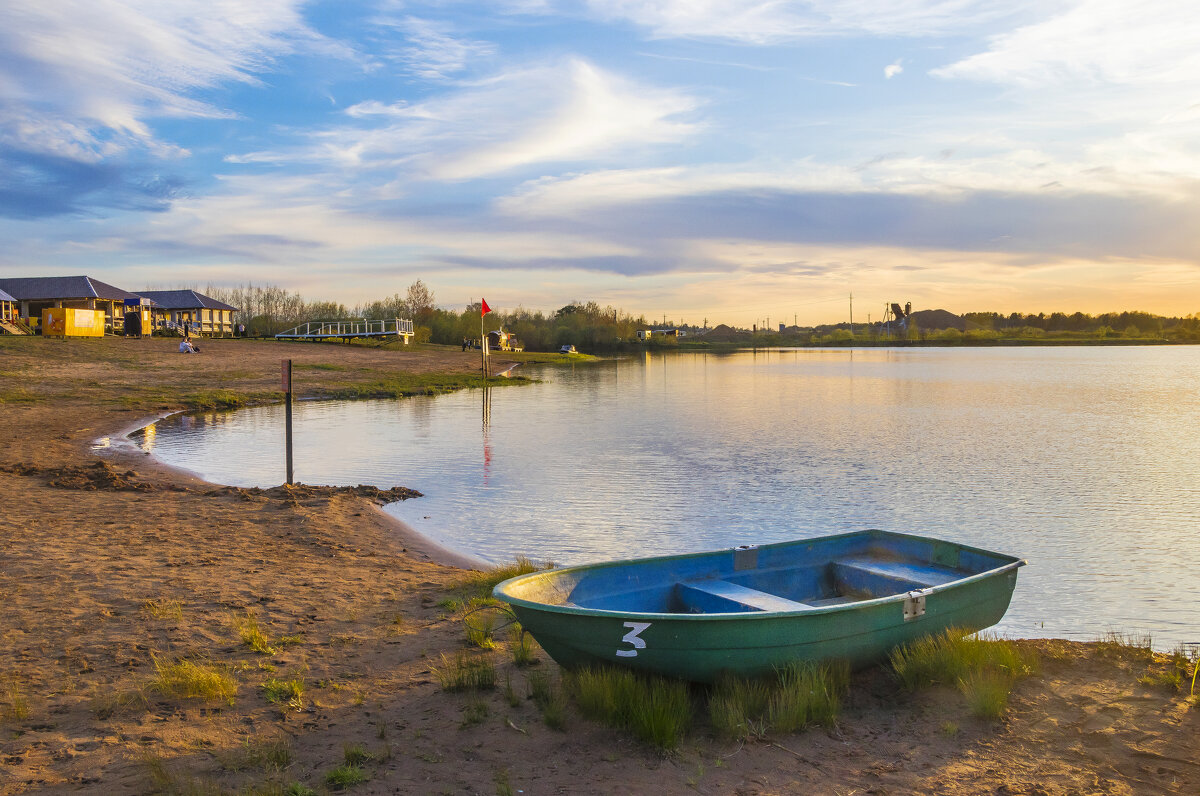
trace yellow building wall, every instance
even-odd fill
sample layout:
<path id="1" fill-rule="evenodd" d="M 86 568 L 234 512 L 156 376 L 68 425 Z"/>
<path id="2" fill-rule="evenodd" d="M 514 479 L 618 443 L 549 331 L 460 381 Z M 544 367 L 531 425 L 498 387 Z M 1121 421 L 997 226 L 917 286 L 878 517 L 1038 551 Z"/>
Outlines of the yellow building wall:
<path id="1" fill-rule="evenodd" d="M 104 337 L 106 313 L 102 310 L 67 308 L 47 308 L 42 311 L 42 333 L 46 336 Z"/>

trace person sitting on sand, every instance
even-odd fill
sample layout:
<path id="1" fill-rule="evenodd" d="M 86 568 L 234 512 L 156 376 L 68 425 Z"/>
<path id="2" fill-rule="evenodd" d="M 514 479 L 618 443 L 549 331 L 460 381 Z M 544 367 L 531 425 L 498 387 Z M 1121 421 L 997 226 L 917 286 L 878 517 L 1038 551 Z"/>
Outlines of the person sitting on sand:
<path id="1" fill-rule="evenodd" d="M 200 351 L 192 342 L 189 337 L 185 337 L 181 342 L 179 348 L 179 353 L 199 353 Z"/>

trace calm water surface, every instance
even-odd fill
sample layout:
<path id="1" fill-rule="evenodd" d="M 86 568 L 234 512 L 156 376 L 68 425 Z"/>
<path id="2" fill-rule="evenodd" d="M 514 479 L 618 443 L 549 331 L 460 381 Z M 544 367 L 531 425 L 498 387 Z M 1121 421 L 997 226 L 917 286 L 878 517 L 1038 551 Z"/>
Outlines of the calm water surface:
<path id="1" fill-rule="evenodd" d="M 873 527 L 943 537 L 1028 558 L 1001 631 L 1016 636 L 1097 637 L 1106 632 L 1151 633 L 1157 648 L 1200 641 L 1200 352 L 1196 347 L 807 350 L 658 355 L 532 372 L 545 383 L 394 401 L 301 403 L 295 409 L 295 472 L 299 482 L 413 487 L 427 496 L 388 507 L 397 517 L 448 545 L 494 563 L 522 554 L 563 564 L 777 541 Z M 268 486 L 283 482 L 283 409 L 278 406 L 167 419 L 134 436 L 135 442 L 162 459 L 225 485 Z"/>

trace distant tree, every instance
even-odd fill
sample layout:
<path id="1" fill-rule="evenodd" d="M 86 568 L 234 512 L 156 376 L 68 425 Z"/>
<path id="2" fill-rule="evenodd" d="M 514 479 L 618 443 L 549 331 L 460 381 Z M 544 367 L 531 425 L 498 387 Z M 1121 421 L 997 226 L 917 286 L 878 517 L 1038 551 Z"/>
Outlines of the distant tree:
<path id="1" fill-rule="evenodd" d="M 419 278 L 409 286 L 406 293 L 405 306 L 412 319 L 421 323 L 427 323 L 435 308 L 434 295 Z"/>

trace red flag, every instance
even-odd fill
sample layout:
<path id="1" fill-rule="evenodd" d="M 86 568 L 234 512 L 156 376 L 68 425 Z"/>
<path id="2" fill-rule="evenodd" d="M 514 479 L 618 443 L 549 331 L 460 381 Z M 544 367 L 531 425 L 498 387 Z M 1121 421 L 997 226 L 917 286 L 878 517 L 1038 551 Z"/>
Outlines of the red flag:
<path id="1" fill-rule="evenodd" d="M 491 308 L 487 305 L 486 300 L 481 298 L 481 317 L 492 311 Z"/>

